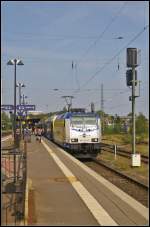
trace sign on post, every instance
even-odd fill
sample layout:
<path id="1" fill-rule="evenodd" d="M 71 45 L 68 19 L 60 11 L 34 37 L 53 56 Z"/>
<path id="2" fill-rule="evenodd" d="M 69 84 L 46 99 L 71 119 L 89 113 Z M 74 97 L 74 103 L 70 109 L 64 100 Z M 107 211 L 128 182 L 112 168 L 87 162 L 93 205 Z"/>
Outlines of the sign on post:
<path id="1" fill-rule="evenodd" d="M 20 110 L 25 111 L 35 110 L 35 105 L 18 105 L 17 104 L 16 109 L 22 111 Z M 1 110 L 3 111 L 7 111 L 14 110 L 14 105 L 1 105 Z"/>
<path id="2" fill-rule="evenodd" d="M 14 106 L 12 105 L 1 105 L 1 110 L 3 111 L 4 109 L 4 111 L 8 110 L 9 111 L 14 109 Z"/>
<path id="3" fill-rule="evenodd" d="M 26 111 L 35 110 L 35 105 L 17 105 L 16 109 L 17 107 L 17 110 L 21 110 Z"/>

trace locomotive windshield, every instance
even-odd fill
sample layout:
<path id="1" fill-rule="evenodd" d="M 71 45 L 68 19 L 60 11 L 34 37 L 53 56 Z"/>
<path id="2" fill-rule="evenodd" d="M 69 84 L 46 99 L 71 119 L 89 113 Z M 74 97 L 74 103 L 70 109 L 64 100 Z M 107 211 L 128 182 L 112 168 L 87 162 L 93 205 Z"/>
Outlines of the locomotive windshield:
<path id="1" fill-rule="evenodd" d="M 72 116 L 71 124 L 72 122 L 72 126 L 76 126 L 83 125 L 81 126 L 85 125 L 83 126 L 88 125 L 96 125 L 97 123 L 96 118 L 94 117 L 88 117 L 90 116 L 87 117 L 83 116 L 85 117 L 81 116 L 83 117 L 74 116 L 73 118 Z"/>
<path id="2" fill-rule="evenodd" d="M 86 117 L 84 118 L 85 124 L 86 125 L 96 125 L 96 118 L 94 117 Z"/>
<path id="3" fill-rule="evenodd" d="M 72 117 L 71 124 L 72 122 L 72 126 L 73 126 L 83 125 L 83 117 Z"/>

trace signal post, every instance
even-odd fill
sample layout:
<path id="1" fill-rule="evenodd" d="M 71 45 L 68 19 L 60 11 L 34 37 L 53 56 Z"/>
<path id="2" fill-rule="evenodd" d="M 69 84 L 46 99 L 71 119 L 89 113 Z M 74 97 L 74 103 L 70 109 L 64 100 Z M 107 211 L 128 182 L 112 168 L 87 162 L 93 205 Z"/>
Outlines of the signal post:
<path id="1" fill-rule="evenodd" d="M 136 154 L 135 148 L 136 138 L 135 117 L 135 98 L 140 96 L 138 95 L 140 94 L 136 94 L 135 86 L 137 86 L 137 84 L 140 84 L 138 80 L 137 79 L 137 71 L 134 69 L 139 65 L 140 55 L 140 50 L 139 50 L 136 48 L 127 48 L 127 67 L 128 67 L 132 68 L 126 72 L 127 86 L 132 86 L 132 96 L 129 97 L 129 100 L 132 101 L 132 166 L 140 166 L 141 164 L 141 159 L 140 154 Z"/>

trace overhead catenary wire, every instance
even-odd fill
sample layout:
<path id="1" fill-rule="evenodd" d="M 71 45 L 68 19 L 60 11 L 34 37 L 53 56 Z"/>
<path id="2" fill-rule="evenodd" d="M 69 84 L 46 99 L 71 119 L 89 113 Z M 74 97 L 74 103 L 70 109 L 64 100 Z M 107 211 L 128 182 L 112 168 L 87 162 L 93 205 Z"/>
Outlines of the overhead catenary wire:
<path id="1" fill-rule="evenodd" d="M 79 88 L 81 88 L 87 85 L 90 81 L 96 77 L 98 73 L 102 72 L 102 70 L 104 70 L 115 58 L 116 60 L 116 56 L 117 58 L 123 50 L 124 52 L 124 48 L 125 49 L 134 41 L 150 26 L 148 25 L 146 26 L 141 30 L 122 48 L 111 58 L 98 70 Z M 80 89 L 76 90 L 77 91 L 73 93 L 73 95 L 79 92 L 79 90 Z"/>
<path id="2" fill-rule="evenodd" d="M 84 54 L 85 55 L 91 48 L 96 43 L 101 39 L 104 34 L 109 28 L 114 21 L 115 21 L 122 11 L 127 3 L 127 1 L 125 1 L 121 7 L 114 16 L 111 20 L 106 26 L 102 32 L 98 37 L 96 36 L 85 36 L 69 35 L 70 36 L 66 35 L 56 35 L 51 36 L 46 35 L 45 37 L 49 39 L 75 39 L 73 38 L 78 39 L 93 39 L 97 38 L 96 39 L 89 47 Z M 42 33 L 41 36 L 38 32 L 38 34 L 30 33 L 14 33 L 19 35 L 21 35 L 25 38 L 24 36 L 27 35 L 32 35 L 33 38 L 35 36 L 36 38 L 42 36 L 43 39 L 44 35 Z M 6 31 L 5 33 L 7 34 Z"/>
<path id="3" fill-rule="evenodd" d="M 106 107 L 106 109 L 115 109 L 119 107 L 126 106 L 128 105 L 129 107 L 129 104 L 121 104 L 119 105 Z M 142 100 L 141 100 L 137 102 L 144 103 L 146 102 Z"/>
<path id="4" fill-rule="evenodd" d="M 119 107 L 125 106 L 129 106 L 129 104 L 122 104 L 120 105 L 108 107 L 105 108 L 107 109 L 115 109 Z"/>
<path id="5" fill-rule="evenodd" d="M 81 61 L 86 54 L 91 50 L 93 46 L 95 46 L 96 43 L 101 40 L 101 39 L 105 33 L 109 28 L 112 24 L 118 17 L 121 13 L 125 7 L 127 3 L 127 1 L 125 2 L 124 3 L 114 16 L 111 20 L 106 26 L 102 32 L 98 37 L 88 48 L 81 57 L 78 61 L 78 63 L 79 65 Z"/>
<path id="6" fill-rule="evenodd" d="M 80 85 L 79 80 L 77 74 L 77 64 L 78 62 L 78 67 L 80 63 L 85 55 L 91 50 L 93 46 L 95 46 L 97 42 L 101 40 L 106 31 L 108 30 L 111 25 L 118 17 L 125 7 L 127 3 L 127 0 L 126 3 L 125 1 L 121 7 L 114 16 L 111 20 L 106 26 L 102 32 L 98 37 L 88 48 L 81 57 L 78 61 L 76 61 L 76 76 L 75 74 L 76 81 L 78 88 L 79 91 L 80 89 Z"/>
<path id="7" fill-rule="evenodd" d="M 109 107 L 105 106 L 106 111 L 107 110 L 110 110 L 120 108 L 118 107 L 129 106 L 129 104 L 119 104 L 121 105 L 111 106 L 107 106 Z M 145 101 L 141 100 L 142 101 L 138 101 L 141 103 L 145 103 Z M 91 105 L 89 103 L 88 106 L 87 104 L 85 108 L 87 108 Z M 99 101 L 95 102 L 93 103 L 98 103 Z"/>
<path id="8" fill-rule="evenodd" d="M 107 97 L 107 101 L 105 98 L 104 102 L 106 102 L 110 101 L 108 102 L 112 101 L 113 98 L 116 97 L 116 94 L 121 94 L 121 95 L 126 93 L 131 91 L 129 90 L 122 89 L 124 90 L 125 91 L 120 91 L 121 89 L 118 89 L 118 93 L 116 90 L 115 93 L 113 96 L 109 97 Z M 94 101 L 94 104 L 99 103 L 99 100 L 95 100 L 97 101 Z M 88 103 L 85 108 L 89 107 L 91 103 L 90 101 L 89 105 Z M 106 88 L 106 90 L 107 90 L 107 89 Z M 105 91 L 105 93 L 106 93 L 106 92 Z"/>
<path id="9" fill-rule="evenodd" d="M 63 88 L 57 88 L 59 89 L 55 88 L 56 89 L 51 88 L 53 89 L 48 89 L 52 91 L 58 91 L 56 90 L 61 91 L 70 91 L 75 90 L 76 92 L 76 89 L 70 88 L 65 88 L 67 89 Z M 124 90 L 124 91 L 129 89 L 127 88 L 106 88 L 105 91 L 120 91 Z M 88 89 L 84 89 L 80 90 L 80 92 L 85 91 L 97 91 L 100 89 L 96 88 L 86 88 Z"/>
<path id="10" fill-rule="evenodd" d="M 31 41 L 33 39 L 35 40 L 36 37 L 36 39 L 40 39 L 43 38 L 41 39 L 57 40 L 65 40 L 80 39 L 84 40 L 87 39 L 94 40 L 98 38 L 98 36 L 66 36 L 62 35 L 58 36 L 54 36 L 48 35 L 50 36 L 38 35 L 40 34 L 34 36 L 33 34 L 32 37 L 15 37 L 7 38 L 7 41 L 29 41 L 27 40 Z M 105 41 L 112 40 L 112 38 L 110 39 L 102 39 Z M 21 33 L 20 35 L 22 35 Z M 95 42 L 94 43 L 95 45 Z"/>

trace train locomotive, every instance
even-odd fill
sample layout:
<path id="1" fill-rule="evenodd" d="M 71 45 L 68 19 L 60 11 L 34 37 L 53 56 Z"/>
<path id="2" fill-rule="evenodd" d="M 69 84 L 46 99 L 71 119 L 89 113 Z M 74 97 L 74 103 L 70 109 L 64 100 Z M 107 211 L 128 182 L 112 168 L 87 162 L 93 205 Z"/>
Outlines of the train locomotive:
<path id="1" fill-rule="evenodd" d="M 100 152 L 101 130 L 101 125 L 99 116 L 97 114 L 93 113 L 66 112 L 66 113 L 49 118 L 45 124 L 44 129 L 45 135 L 47 138 L 52 140 L 57 144 L 64 148 L 73 155 L 78 158 L 89 158 L 96 157 L 99 152 Z"/>

